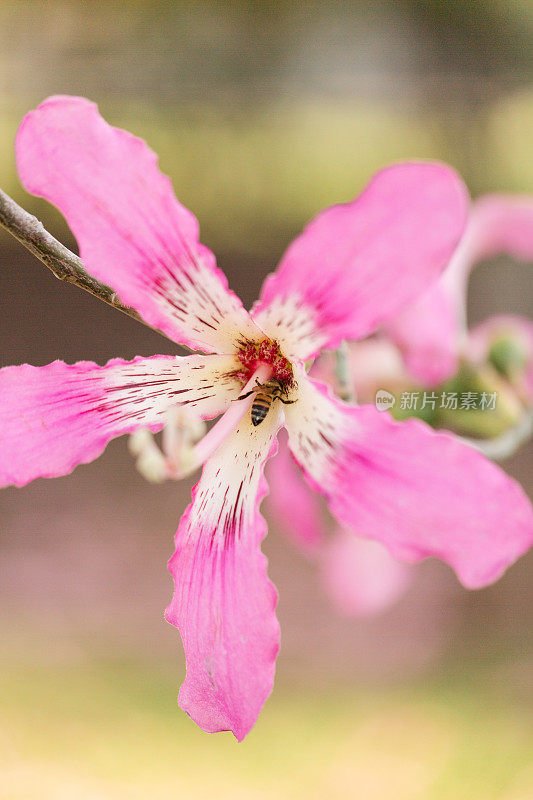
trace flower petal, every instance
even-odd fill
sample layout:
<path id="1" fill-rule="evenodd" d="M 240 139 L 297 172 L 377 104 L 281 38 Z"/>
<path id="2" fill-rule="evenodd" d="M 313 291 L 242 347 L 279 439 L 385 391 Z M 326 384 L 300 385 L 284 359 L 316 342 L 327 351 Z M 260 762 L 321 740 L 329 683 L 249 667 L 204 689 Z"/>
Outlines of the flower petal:
<path id="1" fill-rule="evenodd" d="M 398 423 L 372 406 L 351 407 L 327 396 L 327 389 L 302 376 L 299 380 L 299 401 L 285 409 L 290 448 L 316 490 L 326 494 L 332 511 L 339 521 L 362 536 L 376 539 L 387 545 L 394 557 L 410 561 L 435 556 L 449 563 L 465 586 L 476 588 L 492 582 L 533 543 L 533 508 L 519 485 L 475 450 L 451 435 L 436 432 L 420 421 L 413 419 Z"/>
<path id="2" fill-rule="evenodd" d="M 301 551 L 308 555 L 319 549 L 323 542 L 324 532 L 321 522 L 322 514 L 319 497 L 309 489 L 301 474 L 300 470 L 292 458 L 285 441 L 283 441 L 275 458 L 267 466 L 267 479 L 270 490 L 267 500 L 268 515 L 277 528 L 281 529 Z"/>
<path id="3" fill-rule="evenodd" d="M 309 488 L 284 442 L 276 457 L 269 462 L 267 469 L 267 478 L 270 490 L 267 500 L 268 515 L 275 525 L 287 535 L 303 554 L 315 561 L 320 571 L 325 592 L 340 613 L 350 616 L 365 616 L 379 613 L 396 602 L 410 584 L 413 567 L 395 560 L 381 543 L 361 538 L 333 521 L 326 527 L 323 510 L 318 495 Z"/>
<path id="4" fill-rule="evenodd" d="M 410 585 L 413 575 L 414 567 L 394 559 L 383 545 L 378 542 L 358 537 L 350 530 L 343 526 L 337 526 L 336 530 L 328 540 L 321 555 L 322 579 L 326 591 L 338 611 L 348 616 L 364 617 L 381 613 L 398 601 Z"/>
<path id="5" fill-rule="evenodd" d="M 90 274 L 113 288 L 124 303 L 136 309 L 147 322 L 181 344 L 209 352 L 233 353 L 238 336 L 246 335 L 253 339 L 261 336 L 239 299 L 227 287 L 225 276 L 216 267 L 213 254 L 198 242 L 199 229 L 196 217 L 175 199 L 170 180 L 159 171 L 156 156 L 143 141 L 127 132 L 109 125 L 100 116 L 96 105 L 81 97 L 51 97 L 24 118 L 17 136 L 16 149 L 19 174 L 27 190 L 52 202 L 64 214 L 79 244 L 81 258 Z"/>
<path id="6" fill-rule="evenodd" d="M 486 195 L 474 203 L 465 234 L 448 267 L 439 281 L 412 304 L 402 310 L 399 315 L 385 324 L 385 331 L 403 352 L 406 365 L 413 377 L 428 386 L 434 386 L 452 376 L 457 371 L 459 350 L 464 338 L 466 327 L 466 299 L 468 274 L 479 260 L 504 253 L 520 260 L 533 260 L 533 198 L 525 196 Z"/>
<path id="7" fill-rule="evenodd" d="M 254 428 L 249 415 L 245 416 L 236 430 L 206 463 L 200 480 L 193 492 L 193 501 L 181 519 L 176 536 L 176 550 L 168 565 L 176 584 L 174 596 L 166 612 L 167 620 L 179 628 L 183 641 L 187 665 L 187 677 L 179 692 L 179 705 L 206 731 L 232 730 L 238 740 L 242 740 L 252 727 L 273 685 L 275 661 L 279 646 L 279 629 L 275 614 L 277 595 L 266 574 L 266 560 L 259 546 L 266 533 L 266 525 L 257 508 L 267 489 L 262 473 L 266 458 L 276 452 L 275 435 L 281 420 L 281 409 L 273 408 L 262 423 Z"/>
<path id="8" fill-rule="evenodd" d="M 502 253 L 510 255 L 518 260 L 533 260 L 533 197 L 525 195 L 514 195 L 492 194 L 483 196 L 474 204 L 467 232 L 469 249 L 468 258 L 470 263 Z"/>
<path id="9" fill-rule="evenodd" d="M 465 187 L 455 172 L 440 163 L 401 163 L 379 172 L 360 196 L 350 203 L 331 207 L 319 214 L 289 247 L 276 271 L 264 284 L 260 300 L 253 312 L 254 318 L 267 335 L 277 339 L 286 355 L 307 359 L 323 347 L 333 348 L 343 339 L 359 339 L 369 334 L 404 305 L 412 300 L 437 278 L 449 261 L 463 231 L 467 213 L 467 197 Z"/>
<path id="10" fill-rule="evenodd" d="M 402 353 L 406 368 L 414 380 L 429 388 L 435 387 L 457 372 L 463 330 L 461 310 L 441 280 L 406 308 L 401 311 L 394 320 L 383 327 L 385 331 Z"/>
<path id="11" fill-rule="evenodd" d="M 237 366 L 233 356 L 207 356 L 195 355 L 190 357 L 158 356 L 151 358 L 137 358 L 130 362 L 116 359 L 101 367 L 92 362 L 79 362 L 69 366 L 59 360 L 41 368 L 28 365 L 8 367 L 0 370 L 0 485 L 23 485 L 39 477 L 54 477 L 67 474 L 77 465 L 95 460 L 112 438 L 146 426 L 155 431 L 163 428 L 166 410 L 177 404 L 185 404 L 206 419 L 220 415 L 239 391 L 241 384 L 229 375 Z"/>
<path id="12" fill-rule="evenodd" d="M 343 391 L 349 390 L 359 403 L 374 402 L 377 390 L 386 389 L 394 393 L 403 391 L 409 380 L 402 357 L 397 347 L 386 336 L 378 335 L 348 345 L 346 386 L 339 380 L 337 360 L 334 352 L 326 351 L 314 362 L 309 373 L 312 378 L 331 387 L 336 387 L 334 393 L 341 397 Z"/>

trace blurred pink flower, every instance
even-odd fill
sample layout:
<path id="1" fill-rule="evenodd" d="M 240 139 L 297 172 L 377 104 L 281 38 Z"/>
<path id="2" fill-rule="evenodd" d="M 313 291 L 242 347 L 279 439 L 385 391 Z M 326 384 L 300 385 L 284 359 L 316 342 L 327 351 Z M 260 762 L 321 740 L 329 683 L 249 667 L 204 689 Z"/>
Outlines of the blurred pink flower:
<path id="1" fill-rule="evenodd" d="M 51 97 L 24 119 L 16 141 L 19 174 L 27 190 L 52 202 L 62 211 L 76 236 L 86 268 L 150 323 L 176 341 L 211 355 L 163 356 L 112 361 L 103 368 L 85 361 L 70 366 L 58 361 L 44 367 L 8 367 L 0 372 L 1 482 L 20 486 L 36 478 L 62 475 L 98 456 L 111 438 L 143 428 L 160 431 L 172 407 L 185 404 L 203 418 L 223 417 L 194 448 L 195 464 L 206 463 L 191 502 L 180 522 L 170 566 L 177 587 L 165 616 L 181 630 L 188 672 L 179 694 L 180 705 L 205 731 L 232 730 L 239 740 L 249 731 L 272 687 L 280 633 L 275 615 L 276 593 L 267 576 L 260 544 L 267 530 L 258 507 L 264 494 L 263 463 L 275 452 L 277 430 L 285 423 L 290 448 L 310 485 L 324 495 L 340 524 L 387 545 L 395 557 L 413 561 L 433 555 L 451 564 L 466 587 L 479 587 L 494 580 L 533 543 L 533 511 L 520 486 L 468 446 L 413 419 L 401 424 L 372 407 L 343 404 L 305 373 L 303 362 L 344 339 L 365 338 L 438 277 L 462 234 L 466 213 L 465 188 L 452 170 L 437 163 L 403 163 L 379 172 L 355 201 L 324 210 L 289 247 L 276 272 L 265 281 L 259 302 L 250 315 L 229 288 L 210 251 L 199 243 L 196 218 L 173 197 L 170 181 L 159 172 L 156 157 L 140 139 L 106 124 L 94 105 L 81 98 Z M 290 405 L 274 403 L 262 423 L 254 425 L 249 410 L 256 378 L 263 382 L 273 378 Z M 251 397 L 232 402 L 251 390 Z"/>
<path id="2" fill-rule="evenodd" d="M 361 538 L 354 531 L 330 518 L 318 495 L 309 488 L 291 455 L 285 440 L 280 445 L 277 457 L 268 464 L 267 476 L 270 492 L 266 502 L 270 520 L 278 530 L 282 531 L 309 560 L 316 563 L 323 589 L 337 611 L 346 616 L 364 617 L 379 614 L 395 603 L 404 593 L 411 583 L 415 567 L 392 557 L 387 549 L 380 542 Z"/>
<path id="3" fill-rule="evenodd" d="M 465 233 L 448 267 L 438 281 L 411 304 L 405 306 L 397 317 L 386 322 L 384 330 L 401 350 L 409 373 L 424 386 L 433 387 L 457 373 L 460 354 L 469 354 L 471 345 L 466 325 L 466 296 L 469 273 L 478 261 L 504 253 L 520 260 L 533 260 L 533 196 L 495 195 L 483 196 L 473 204 Z M 518 329 L 531 323 L 517 321 Z"/>

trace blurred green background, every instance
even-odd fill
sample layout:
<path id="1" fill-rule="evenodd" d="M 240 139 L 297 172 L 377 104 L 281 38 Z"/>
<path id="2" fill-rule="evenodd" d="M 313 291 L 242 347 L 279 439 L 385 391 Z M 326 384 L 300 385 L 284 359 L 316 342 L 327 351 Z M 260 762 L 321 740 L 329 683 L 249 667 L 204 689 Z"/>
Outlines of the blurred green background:
<path id="1" fill-rule="evenodd" d="M 323 596 L 314 566 L 305 562 L 273 526 L 264 547 L 278 591 L 282 641 L 275 691 L 249 738 L 238 746 L 229 734 L 204 735 L 175 705 L 185 666 L 177 633 L 161 619 L 172 585 L 165 568 L 178 518 L 185 507 L 192 482 L 152 487 L 136 474 L 124 442 L 119 440 L 98 461 L 56 481 L 43 481 L 1 494 L 0 571 L 0 800 L 226 798 L 420 800 L 529 800 L 533 795 L 533 557 L 526 556 L 496 585 L 476 593 L 465 592 L 443 564 L 423 563 L 414 586 L 396 608 L 373 620 L 340 619 Z M 533 193 L 533 4 L 528 0 L 324 2 L 129 2 L 1 0 L 0 7 L 0 186 L 45 221 L 50 230 L 72 248 L 75 244 L 59 214 L 20 189 L 14 165 L 13 139 L 22 115 L 51 93 L 81 94 L 97 101 L 108 120 L 148 139 L 173 181 L 178 197 L 200 217 L 204 241 L 215 250 L 233 288 L 251 305 L 264 278 L 308 218 L 325 205 L 353 198 L 376 169 L 399 158 L 443 158 L 461 170 L 474 196 L 493 190 Z M 55 278 L 0 230 L 1 323 L 0 363 L 97 360 L 174 351 L 169 342 Z M 498 310 L 532 315 L 531 267 L 502 260 L 479 267 L 471 283 L 470 312 L 474 322 Z M 504 466 L 533 493 L 533 463 L 531 443 Z"/>

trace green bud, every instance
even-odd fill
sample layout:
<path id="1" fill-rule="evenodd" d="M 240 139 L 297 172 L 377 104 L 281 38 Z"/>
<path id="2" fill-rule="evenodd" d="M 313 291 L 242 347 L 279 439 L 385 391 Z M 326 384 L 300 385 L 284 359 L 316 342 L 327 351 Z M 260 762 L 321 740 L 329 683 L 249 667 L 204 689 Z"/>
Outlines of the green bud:
<path id="1" fill-rule="evenodd" d="M 488 356 L 489 361 L 500 374 L 511 377 L 524 370 L 526 367 L 530 358 L 530 354 L 523 342 L 509 334 L 505 334 L 499 336 L 492 341 L 489 351 Z"/>

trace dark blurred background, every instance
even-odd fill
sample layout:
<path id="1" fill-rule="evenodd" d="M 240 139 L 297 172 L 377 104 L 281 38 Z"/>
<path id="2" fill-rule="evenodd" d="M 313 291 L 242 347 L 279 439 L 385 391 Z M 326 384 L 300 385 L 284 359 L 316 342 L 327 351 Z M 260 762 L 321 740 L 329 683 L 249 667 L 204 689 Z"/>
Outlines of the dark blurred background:
<path id="1" fill-rule="evenodd" d="M 198 731 L 175 706 L 176 689 L 185 672 L 179 636 L 161 617 L 172 590 L 166 567 L 177 522 L 188 501 L 192 481 L 153 487 L 137 475 L 124 440 L 117 440 L 96 463 L 78 468 L 71 476 L 2 492 L 0 547 L 0 701 L 0 798 L 159 798 L 219 796 L 237 798 L 428 798 L 529 800 L 533 795 L 533 556 L 525 556 L 497 585 L 472 594 L 461 588 L 448 568 L 436 563 L 421 564 L 415 584 L 397 606 L 376 619 L 340 618 L 322 593 L 314 565 L 307 563 L 273 526 L 264 547 L 278 591 L 282 642 L 276 689 L 251 737 L 239 749 L 227 734 L 210 737 Z M 399 158 L 438 158 L 460 169 L 474 197 L 488 191 L 533 193 L 533 4 L 527 0 L 381 0 L 377 2 L 97 2 L 5 0 L 0 4 L 0 185 L 72 249 L 76 244 L 58 212 L 22 191 L 14 167 L 13 138 L 22 116 L 51 93 L 81 94 L 97 101 L 106 119 L 147 139 L 173 181 L 177 196 L 200 218 L 204 242 L 214 250 L 233 287 L 250 306 L 264 278 L 305 222 L 325 205 L 353 198 L 376 169 Z M 107 359 L 176 352 L 170 342 L 76 289 L 61 283 L 0 229 L 1 328 L 0 364 Z M 533 313 L 532 267 L 502 259 L 479 267 L 470 284 L 470 318 L 474 322 L 496 312 Z M 504 465 L 533 495 L 533 448 L 531 443 Z"/>

